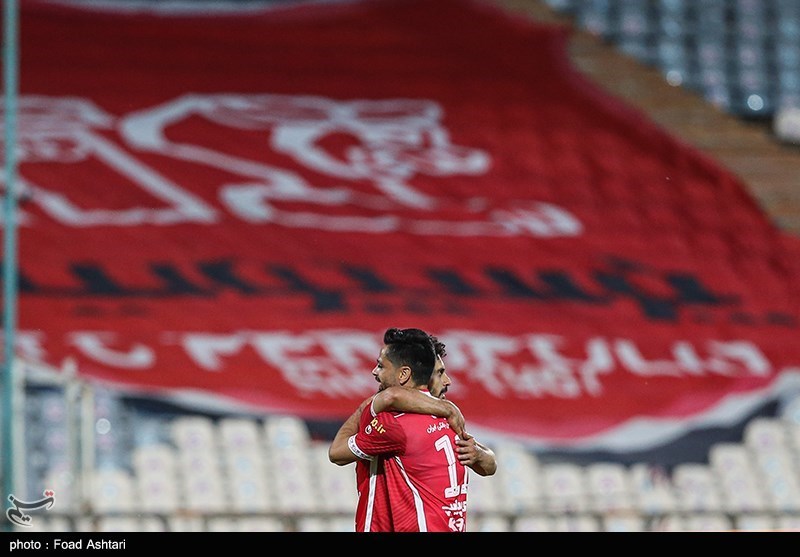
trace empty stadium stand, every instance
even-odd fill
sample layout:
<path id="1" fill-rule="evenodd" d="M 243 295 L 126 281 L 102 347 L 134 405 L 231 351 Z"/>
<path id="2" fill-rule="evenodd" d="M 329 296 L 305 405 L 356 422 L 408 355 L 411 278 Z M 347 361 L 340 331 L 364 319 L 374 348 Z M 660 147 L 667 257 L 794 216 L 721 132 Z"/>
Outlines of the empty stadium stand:
<path id="1" fill-rule="evenodd" d="M 308 423 L 294 416 L 200 413 L 166 403 L 151 404 L 99 385 L 83 385 L 94 405 L 78 413 L 75 424 L 62 418 L 72 413 L 64 390 L 32 384 L 27 390 L 28 412 L 25 468 L 30 489 L 54 489 L 58 502 L 57 509 L 34 515 L 34 531 L 250 532 L 352 532 L 356 496 L 353 466 L 337 467 L 326 458 L 329 439 L 315 435 Z M 740 442 L 717 442 L 709 447 L 706 463 L 682 463 L 667 469 L 653 463 L 596 462 L 584 464 L 550 461 L 516 442 L 501 439 L 492 444 L 501 464 L 495 477 L 472 476 L 470 484 L 470 530 L 481 532 L 590 532 L 763 530 L 794 529 L 800 525 L 800 425 L 794 400 L 777 416 L 757 416 L 747 424 Z M 125 429 L 115 442 L 100 441 L 119 427 Z M 84 455 L 69 463 L 63 455 Z M 51 443 L 46 450 L 36 448 L 42 441 Z M 75 437 L 75 428 L 84 432 L 84 437 Z"/>

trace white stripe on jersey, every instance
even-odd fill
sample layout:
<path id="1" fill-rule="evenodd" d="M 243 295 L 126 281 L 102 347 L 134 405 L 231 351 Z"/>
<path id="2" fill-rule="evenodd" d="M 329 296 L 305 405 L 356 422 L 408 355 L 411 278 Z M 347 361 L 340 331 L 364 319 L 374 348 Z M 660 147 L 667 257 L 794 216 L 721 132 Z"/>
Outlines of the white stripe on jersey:
<path id="1" fill-rule="evenodd" d="M 417 489 L 409 479 L 403 465 L 402 461 L 397 455 L 392 457 L 397 463 L 407 485 L 413 494 L 419 530 L 421 532 L 427 532 L 427 522 L 422 500 Z"/>

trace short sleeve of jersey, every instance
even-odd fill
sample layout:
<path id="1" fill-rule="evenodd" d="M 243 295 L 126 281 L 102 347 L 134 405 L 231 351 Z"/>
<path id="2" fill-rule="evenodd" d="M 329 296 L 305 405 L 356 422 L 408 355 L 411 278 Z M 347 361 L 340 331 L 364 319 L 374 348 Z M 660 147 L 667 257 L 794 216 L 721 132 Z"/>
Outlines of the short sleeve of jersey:
<path id="1" fill-rule="evenodd" d="M 348 440 L 349 449 L 359 458 L 371 460 L 379 456 L 386 456 L 402 452 L 406 445 L 406 436 L 405 431 L 398 423 L 394 415 L 388 412 L 382 412 L 376 415 L 372 414 L 372 404 L 365 406 L 360 418 L 358 432 Z"/>

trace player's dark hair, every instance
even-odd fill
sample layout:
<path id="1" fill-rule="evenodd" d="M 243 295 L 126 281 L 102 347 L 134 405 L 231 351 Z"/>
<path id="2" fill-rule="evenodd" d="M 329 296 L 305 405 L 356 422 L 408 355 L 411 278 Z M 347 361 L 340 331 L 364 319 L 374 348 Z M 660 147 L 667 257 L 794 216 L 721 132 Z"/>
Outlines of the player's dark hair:
<path id="1" fill-rule="evenodd" d="M 388 328 L 384 335 L 384 343 L 387 347 L 386 356 L 395 366 L 409 366 L 412 372 L 412 378 L 416 385 L 428 385 L 435 366 L 436 354 L 433 341 L 430 335 L 421 329 L 411 328 L 402 329 L 396 328 Z"/>
<path id="2" fill-rule="evenodd" d="M 436 357 L 437 356 L 443 358 L 447 355 L 446 351 L 446 347 L 445 343 L 441 342 L 436 336 L 430 335 L 430 339 L 433 344 Z"/>

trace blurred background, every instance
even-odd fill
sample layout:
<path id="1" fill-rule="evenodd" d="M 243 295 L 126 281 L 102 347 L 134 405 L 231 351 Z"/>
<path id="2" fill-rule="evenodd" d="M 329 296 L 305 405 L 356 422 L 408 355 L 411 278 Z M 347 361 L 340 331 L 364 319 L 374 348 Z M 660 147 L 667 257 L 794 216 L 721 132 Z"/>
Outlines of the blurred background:
<path id="1" fill-rule="evenodd" d="M 46 531 L 283 532 L 353 531 L 355 469 L 331 465 L 326 450 L 340 424 L 375 387 L 369 374 L 385 327 L 421 324 L 447 341 L 452 393 L 479 438 L 497 453 L 498 471 L 493 477 L 470 476 L 469 531 L 641 531 L 800 530 L 800 358 L 792 343 L 797 331 L 796 235 L 800 232 L 800 3 L 792 0 L 490 0 L 430 6 L 431 18 L 464 14 L 450 24 L 475 38 L 453 46 L 422 24 L 425 40 L 408 60 L 390 50 L 416 44 L 386 22 L 403 25 L 421 13 L 418 2 L 84 0 L 21 3 L 20 32 L 19 311 L 13 389 L 4 383 L 5 481 L 18 501 L 37 502 L 54 490 L 55 505 L 30 511 L 29 525 L 6 524 L 6 529 Z M 145 190 L 200 222 L 214 220 L 203 195 L 182 197 L 172 186 L 188 175 L 200 193 L 206 180 L 225 185 L 239 218 L 267 233 L 229 227 L 218 245 L 249 244 L 246 265 L 237 275 L 192 227 L 163 244 L 159 229 L 119 233 L 101 211 L 95 227 L 64 198 L 89 207 L 114 182 L 100 165 L 46 167 L 56 151 L 84 161 L 89 152 L 146 183 Z M 552 271 L 564 260 L 593 266 L 592 248 L 663 272 L 686 306 L 709 304 L 687 318 L 641 300 L 646 319 L 628 307 L 600 314 L 607 297 L 595 296 L 592 308 L 533 306 L 511 275 L 528 262 Z M 504 181 L 536 184 L 551 179 L 546 160 L 515 164 L 527 154 L 514 148 L 534 131 L 552 138 L 524 145 L 551 151 L 551 160 L 589 160 L 579 142 L 593 143 L 596 160 L 574 170 L 558 193 L 531 185 L 550 206 L 569 207 L 594 237 L 585 252 L 569 243 L 578 234 L 564 212 L 525 225 L 560 224 L 498 246 L 463 224 L 484 209 L 461 203 L 485 162 L 480 155 L 508 140 L 508 153 L 484 187 L 505 202 L 517 195 Z M 374 125 L 387 150 L 365 155 L 325 186 L 354 182 L 356 214 L 351 222 L 334 194 L 249 165 L 256 160 L 279 166 L 292 155 L 316 169 L 323 134 L 357 134 L 349 110 Z M 617 404 L 598 395 L 542 396 L 559 373 L 526 376 L 528 361 L 488 357 L 525 338 L 541 361 L 558 361 L 599 377 L 624 369 L 691 377 L 681 386 L 656 378 L 617 390 L 630 415 L 606 415 Z M 409 127 L 437 112 L 430 106 L 346 106 L 286 98 L 295 94 L 358 99 L 363 86 L 364 98 L 433 97 L 449 110 L 446 125 L 424 140 L 440 146 L 438 168 L 419 147 L 410 157 L 417 172 L 388 168 L 399 134 L 380 120 L 395 110 Z M 394 220 L 370 221 L 366 209 L 389 213 L 412 228 L 436 177 L 455 174 L 460 169 L 442 217 L 408 244 L 386 238 L 362 245 L 358 228 L 391 227 Z M 216 261 L 204 270 L 221 288 L 222 309 L 205 299 L 152 315 L 145 304 L 201 284 L 182 258 Z M 460 271 L 437 275 L 449 298 L 429 293 L 392 258 L 412 246 L 431 270 L 444 261 Z M 584 129 L 580 113 L 541 103 L 535 119 L 525 110 L 528 81 L 562 102 L 597 102 L 600 124 Z M 347 276 L 363 287 L 357 294 L 324 260 L 331 238 L 355 220 L 342 248 L 365 263 Z M 505 253 L 514 261 L 494 274 L 506 294 L 474 302 L 462 297 L 477 283 L 468 260 L 496 268 Z M 613 282 L 631 269 L 613 258 L 615 272 L 593 274 L 609 293 L 664 292 L 651 273 L 644 282 Z M 243 78 L 216 72 L 209 82 L 198 77 L 205 66 L 238 69 L 237 53 L 256 48 L 261 34 L 273 41 Z M 303 247 L 293 214 L 311 218 L 304 196 L 323 198 L 319 219 L 326 234 Z M 276 127 L 292 119 L 303 122 L 276 135 L 273 153 L 259 154 L 254 112 L 265 110 Z M 680 169 L 669 197 L 635 177 L 662 163 Z M 168 126 L 182 117 L 193 124 L 207 113 L 213 123 L 236 115 L 240 134 Z M 286 263 L 260 292 L 271 297 L 263 303 L 246 286 L 257 282 L 262 253 Z M 275 186 L 264 197 L 298 206 L 284 212 L 235 187 L 243 176 Z M 381 170 L 377 186 L 404 207 L 396 211 L 370 195 L 356 169 Z M 210 332 L 229 324 L 245 336 L 180 338 L 174 331 L 201 325 L 208 314 Z M 513 235 L 514 209 L 480 225 L 486 237 Z M 244 346 L 261 356 L 241 356 L 253 382 L 217 364 Z M 179 217 L 119 211 L 116 217 L 144 228 Z M 71 145 L 77 113 L 98 127 L 95 138 Z M 62 53 L 67 28 L 99 30 L 84 44 Z M 339 292 L 356 298 L 362 310 L 342 321 L 335 311 Z M 464 96 L 414 79 L 436 71 L 447 84 L 449 70 Z M 579 351 L 531 336 L 536 330 L 581 339 Z M 109 340 L 100 330 L 105 320 L 132 334 L 130 345 Z M 149 76 L 143 55 L 164 58 L 171 72 Z M 482 108 L 481 95 L 495 89 L 508 113 Z M 183 345 L 202 365 L 190 369 L 167 351 Z M 154 365 L 136 341 L 164 348 L 166 364 Z M 574 294 L 585 282 L 553 273 L 552 284 Z M 721 319 L 716 312 L 733 290 L 745 301 Z M 302 258 L 321 273 L 309 281 L 288 264 Z M 114 36 L 142 38 L 134 48 L 116 56 Z M 181 40 L 201 36 L 208 48 L 179 53 Z M 452 67 L 425 53 L 432 45 L 463 64 Z M 124 137 L 141 166 L 109 146 Z M 310 38 L 337 41 L 342 48 L 318 53 Z M 159 52 L 160 32 L 173 27 L 172 50 Z M 42 141 L 43 117 L 50 112 L 58 123 Z M 131 264 L 155 244 L 162 247 L 143 257 L 152 275 Z M 508 45 L 495 43 L 507 23 L 497 11 L 510 16 Z M 334 352 L 347 373 L 324 371 Z M 473 75 L 475 86 L 460 75 L 497 67 L 496 75 Z M 293 295 L 314 293 L 314 313 Z M 102 106 L 102 111 L 67 102 L 82 97 Z M 205 134 L 205 148 L 186 147 L 195 134 Z M 34 235 L 47 214 L 60 223 Z M 275 98 L 227 98 L 236 90 Z M 380 280 L 379 270 L 400 278 L 401 287 Z M 666 236 L 635 238 L 646 225 Z M 397 58 L 396 73 L 371 68 Z M 554 55 L 553 65 L 531 57 L 544 50 Z M 56 46 L 27 55 L 48 36 Z M 83 81 L 95 70 L 99 78 L 84 94 Z M 347 353 L 335 351 L 337 334 L 347 339 Z M 640 329 L 639 351 L 624 342 Z M 404 306 L 387 295 L 405 288 Z M 599 224 L 584 215 L 606 215 L 611 224 Z M 440 230 L 466 230 L 439 241 Z M 309 125 L 324 110 L 331 122 Z M 315 185 L 323 173 L 315 170 L 304 175 Z M 45 335 L 69 339 L 52 348 Z M 202 171 L 185 170 L 200 161 L 210 166 Z M 218 155 L 233 144 L 238 157 Z M 706 354 L 683 339 L 710 346 Z M 547 248 L 532 243 L 556 235 Z M 107 92 L 133 90 L 131 99 Z M 274 335 L 252 340 L 259 328 Z M 376 82 L 357 76 L 363 66 Z M 343 20 L 351 34 L 336 33 Z M 442 248 L 458 242 L 457 255 Z"/>

